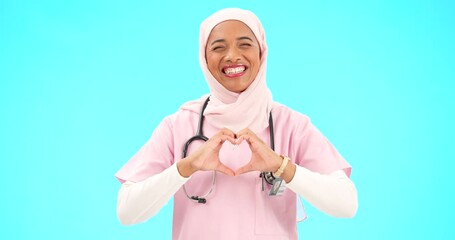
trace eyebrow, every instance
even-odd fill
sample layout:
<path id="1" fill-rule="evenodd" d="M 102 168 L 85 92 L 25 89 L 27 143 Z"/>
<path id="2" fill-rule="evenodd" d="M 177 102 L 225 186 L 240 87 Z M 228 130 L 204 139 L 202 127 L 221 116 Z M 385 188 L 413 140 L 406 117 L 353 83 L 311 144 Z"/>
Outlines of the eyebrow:
<path id="1" fill-rule="evenodd" d="M 254 41 L 250 38 L 251 37 L 243 36 L 236 39 L 239 40 L 248 40 L 252 42 Z M 210 45 L 214 45 L 216 43 L 220 42 L 224 42 L 227 40 L 223 39 L 216 39 L 218 40 L 214 40 Z"/>
<path id="2" fill-rule="evenodd" d="M 242 37 L 237 38 L 237 40 L 250 40 L 252 43 L 253 41 L 250 37 L 244 36 Z"/>

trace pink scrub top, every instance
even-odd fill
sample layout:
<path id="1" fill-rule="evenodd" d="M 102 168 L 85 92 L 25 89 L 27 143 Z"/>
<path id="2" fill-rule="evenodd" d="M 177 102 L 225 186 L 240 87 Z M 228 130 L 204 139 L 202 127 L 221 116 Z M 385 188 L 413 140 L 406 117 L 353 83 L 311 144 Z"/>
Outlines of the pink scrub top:
<path id="1" fill-rule="evenodd" d="M 246 239 L 265 240 L 298 239 L 296 221 L 296 194 L 287 188 L 281 196 L 268 196 L 271 186 L 265 183 L 265 191 L 262 191 L 262 182 L 258 172 L 251 172 L 239 176 L 231 177 L 220 173 L 216 173 L 216 183 L 211 194 L 207 196 L 207 204 L 201 204 L 189 200 L 181 188 L 174 194 L 173 239 L 204 239 Z M 323 174 L 327 174 L 342 169 L 350 177 L 351 167 L 331 144 L 311 122 L 309 118 L 282 105 L 275 104 L 272 113 L 274 123 L 275 143 L 275 152 L 287 156 L 295 163 L 312 171 Z M 199 113 L 186 110 L 180 110 L 174 114 L 165 118 L 155 130 L 150 139 L 116 174 L 120 182 L 128 181 L 139 182 L 168 168 L 182 158 L 183 144 L 196 133 L 199 117 Z M 251 152 L 246 144 L 234 147 L 225 143 L 220 152 L 220 160 L 224 162 L 234 170 L 248 162 Z M 212 184 L 212 171 L 206 172 L 195 172 L 185 185 L 187 191 L 190 196 L 201 196 L 209 190 Z M 204 121 L 204 135 L 210 138 L 219 130 Z M 257 135 L 270 146 L 269 127 Z M 188 155 L 204 143 L 197 141 L 191 144 Z"/>

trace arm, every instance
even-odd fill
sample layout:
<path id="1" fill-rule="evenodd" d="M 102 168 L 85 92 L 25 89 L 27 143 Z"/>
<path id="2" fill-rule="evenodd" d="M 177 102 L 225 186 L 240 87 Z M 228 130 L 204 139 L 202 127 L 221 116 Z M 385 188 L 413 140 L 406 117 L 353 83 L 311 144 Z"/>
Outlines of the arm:
<path id="1" fill-rule="evenodd" d="M 326 214 L 336 217 L 352 218 L 356 213 L 358 206 L 357 191 L 355 185 L 346 175 L 343 170 L 338 170 L 330 174 L 326 175 L 313 172 L 303 167 L 290 163 L 286 168 L 282 176 L 287 183 L 287 187 L 298 194 L 299 194 L 311 204 Z"/>
<path id="2" fill-rule="evenodd" d="M 336 217 L 353 217 L 356 213 L 358 206 L 357 191 L 355 185 L 349 178 L 351 167 L 344 159 L 330 142 L 311 122 L 309 118 L 303 115 L 297 114 L 294 122 L 298 123 L 291 138 L 293 141 L 292 149 L 290 153 L 294 158 L 294 163 L 289 165 L 289 169 L 285 168 L 286 173 L 282 176 L 288 184 L 288 188 L 299 194 L 315 207 L 327 214 Z"/>
<path id="3" fill-rule="evenodd" d="M 117 210 L 118 216 L 122 224 L 129 225 L 143 222 L 156 214 L 190 177 L 195 171 L 208 171 L 215 170 L 233 176 L 234 172 L 220 162 L 218 156 L 219 150 L 226 139 L 234 143 L 234 133 L 226 129 L 222 129 L 205 143 L 204 145 L 187 157 L 179 161 L 163 171 L 149 177 L 142 181 L 136 182 L 128 181 L 122 184 L 121 188 L 118 194 L 118 201 Z"/>
<path id="4" fill-rule="evenodd" d="M 117 213 L 121 223 L 125 225 L 130 225 L 146 221 L 148 219 L 156 214 L 189 178 L 182 177 L 178 171 L 177 164 L 172 165 L 172 166 L 160 173 L 152 176 L 143 181 L 135 183 L 128 181 L 122 184 L 118 194 Z"/>
<path id="5" fill-rule="evenodd" d="M 143 222 L 157 213 L 175 193 L 188 179 L 182 178 L 179 174 L 176 167 L 172 160 L 174 159 L 173 128 L 171 117 L 166 117 L 154 131 L 151 137 L 148 141 L 115 175 L 122 184 L 118 193 L 117 214 L 119 219 L 122 224 L 129 225 Z"/>
<path id="6" fill-rule="evenodd" d="M 288 188 L 301 195 L 313 205 L 320 210 L 334 217 L 353 217 L 357 210 L 357 191 L 354 185 L 344 172 L 343 170 L 339 170 L 327 175 L 318 173 L 297 165 L 291 162 L 287 163 L 281 176 L 287 184 Z M 252 132 L 248 129 L 244 129 L 238 134 L 239 138 L 238 142 L 245 140 L 249 143 L 252 150 L 252 160 L 246 165 L 238 169 L 236 175 L 251 171 L 277 172 L 283 162 L 283 158 L 271 149 L 260 139 Z"/>

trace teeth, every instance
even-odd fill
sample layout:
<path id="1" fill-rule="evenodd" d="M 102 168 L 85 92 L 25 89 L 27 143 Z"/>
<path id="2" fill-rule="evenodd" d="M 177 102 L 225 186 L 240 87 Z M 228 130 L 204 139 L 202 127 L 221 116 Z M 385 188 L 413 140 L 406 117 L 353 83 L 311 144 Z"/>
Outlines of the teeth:
<path id="1" fill-rule="evenodd" d="M 245 70 L 245 66 L 239 66 L 241 67 L 231 68 L 226 68 L 225 71 L 226 74 L 235 74 L 243 72 Z"/>

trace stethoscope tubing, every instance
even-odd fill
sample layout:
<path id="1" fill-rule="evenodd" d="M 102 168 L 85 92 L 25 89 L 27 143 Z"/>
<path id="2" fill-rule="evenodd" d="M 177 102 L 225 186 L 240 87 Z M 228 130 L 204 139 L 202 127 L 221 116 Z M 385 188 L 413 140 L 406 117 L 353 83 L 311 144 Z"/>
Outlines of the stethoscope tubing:
<path id="1" fill-rule="evenodd" d="M 188 152 L 189 146 L 192 142 L 197 140 L 206 142 L 209 139 L 203 135 L 203 129 L 202 131 L 203 126 L 204 114 L 203 116 L 204 111 L 208 104 L 210 100 L 210 95 L 205 101 L 201 109 L 196 135 L 187 140 L 188 141 L 184 144 L 184 148 L 182 154 L 182 159 L 186 157 Z M 191 196 L 188 194 L 184 183 L 183 190 L 188 199 L 192 200 L 205 204 L 206 202 L 205 198 L 212 192 L 216 182 L 216 171 L 213 169 L 212 182 L 211 186 L 208 192 L 201 196 Z M 271 172 L 261 172 L 260 176 L 263 180 L 262 185 L 262 190 L 264 190 L 264 180 L 269 184 L 273 184 L 273 181 L 275 178 Z M 270 139 L 270 144 L 273 151 L 275 150 L 274 141 L 274 132 L 272 115 L 271 112 L 269 117 Z"/>

